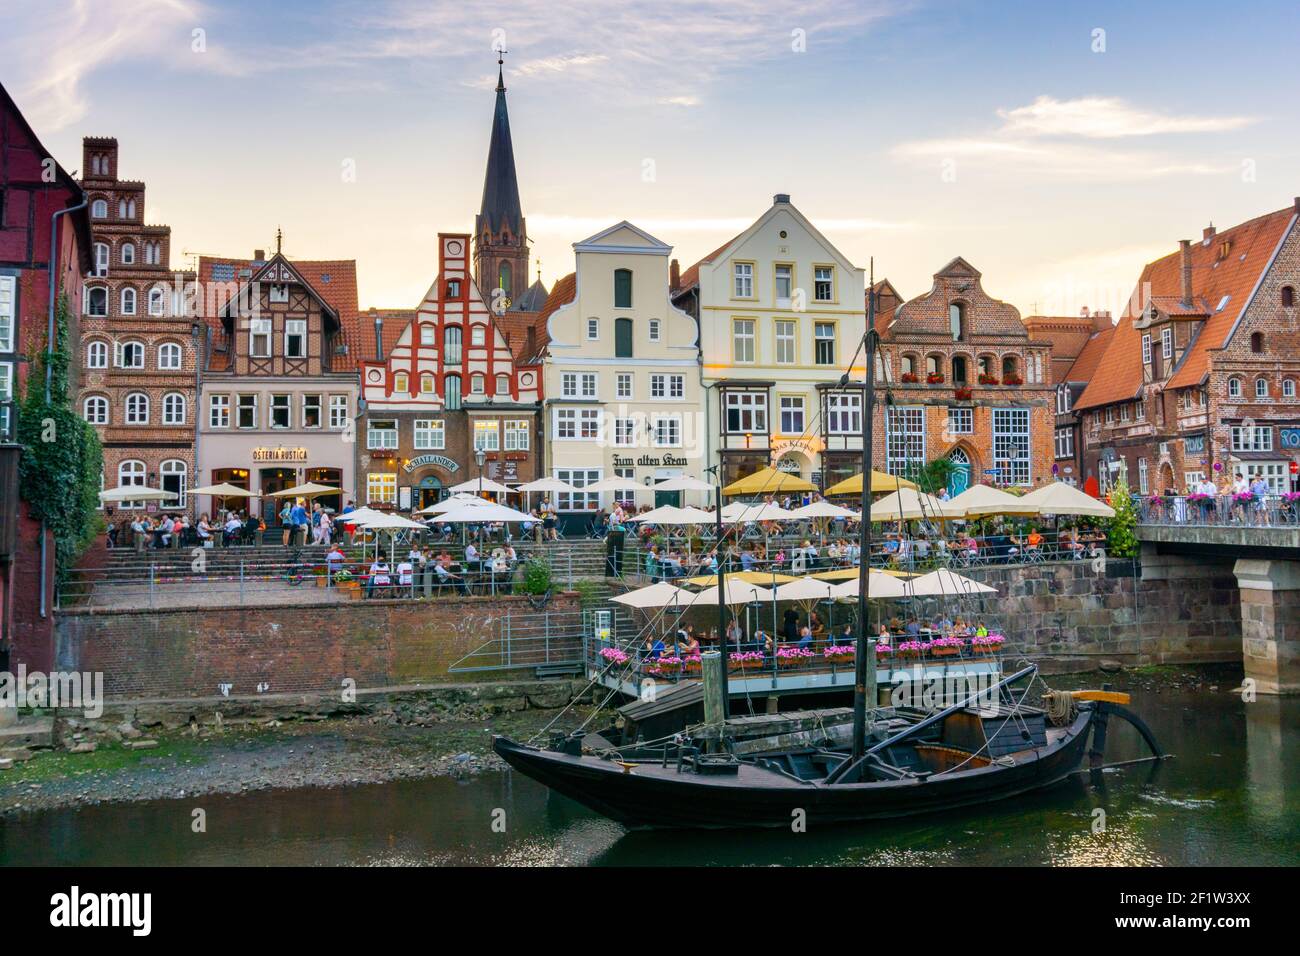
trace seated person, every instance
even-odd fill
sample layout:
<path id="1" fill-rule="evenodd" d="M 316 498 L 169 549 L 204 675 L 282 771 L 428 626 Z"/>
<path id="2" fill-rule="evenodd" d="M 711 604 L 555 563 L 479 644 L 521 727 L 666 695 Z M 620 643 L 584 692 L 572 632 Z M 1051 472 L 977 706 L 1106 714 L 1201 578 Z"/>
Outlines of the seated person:
<path id="1" fill-rule="evenodd" d="M 920 626 L 918 621 L 914 619 L 907 621 L 904 631 L 909 637 L 914 639 L 920 635 Z"/>
<path id="2" fill-rule="evenodd" d="M 800 636 L 796 646 L 802 648 L 811 648 L 814 638 L 811 628 L 806 624 L 800 630 Z"/>
<path id="3" fill-rule="evenodd" d="M 345 560 L 345 556 L 337 544 L 334 544 L 330 549 L 325 558 L 327 566 L 327 570 L 331 576 L 340 570 Z"/>
<path id="4" fill-rule="evenodd" d="M 467 595 L 471 593 L 463 579 L 450 571 L 450 557 L 445 561 L 439 560 L 434 563 L 434 571 L 440 586 L 453 586 L 462 594 Z"/>
<path id="5" fill-rule="evenodd" d="M 662 638 L 647 636 L 645 643 L 645 650 L 644 657 L 648 660 L 656 660 L 665 652 L 665 644 Z"/>
<path id="6" fill-rule="evenodd" d="M 367 598 L 371 597 L 376 588 L 387 589 L 391 584 L 391 578 L 389 568 L 386 561 L 380 556 L 371 564 L 369 579 L 367 585 Z"/>
<path id="7" fill-rule="evenodd" d="M 1043 537 L 1036 527 L 1032 527 L 1029 534 L 1026 539 L 1026 546 L 1031 549 L 1040 549 L 1043 543 Z"/>

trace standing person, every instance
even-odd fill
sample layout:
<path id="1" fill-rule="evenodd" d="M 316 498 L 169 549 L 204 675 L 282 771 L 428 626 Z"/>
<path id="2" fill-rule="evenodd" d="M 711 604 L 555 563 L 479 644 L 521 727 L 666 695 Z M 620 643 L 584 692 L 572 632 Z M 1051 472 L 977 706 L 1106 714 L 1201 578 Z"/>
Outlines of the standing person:
<path id="1" fill-rule="evenodd" d="M 292 525 L 293 504 L 289 499 L 285 499 L 284 505 L 279 512 L 278 516 L 282 527 L 282 545 L 286 547 L 289 545 Z"/>
<path id="2" fill-rule="evenodd" d="M 787 608 L 783 616 L 783 635 L 786 640 L 793 642 L 799 640 L 799 628 L 798 624 L 799 618 L 798 612 L 792 608 Z"/>
<path id="3" fill-rule="evenodd" d="M 306 535 L 309 522 L 304 499 L 297 499 L 290 513 L 290 521 L 293 527 L 293 539 L 295 546 L 300 547 L 306 545 Z"/>
<path id="4" fill-rule="evenodd" d="M 323 513 L 321 505 L 318 502 L 313 504 L 310 518 L 311 526 L 312 544 L 321 544 L 321 520 Z"/>
<path id="5" fill-rule="evenodd" d="M 348 500 L 341 514 L 343 521 L 343 530 L 346 542 L 349 547 L 353 545 L 354 541 L 355 525 L 346 520 L 347 515 L 356 510 L 353 500 Z"/>

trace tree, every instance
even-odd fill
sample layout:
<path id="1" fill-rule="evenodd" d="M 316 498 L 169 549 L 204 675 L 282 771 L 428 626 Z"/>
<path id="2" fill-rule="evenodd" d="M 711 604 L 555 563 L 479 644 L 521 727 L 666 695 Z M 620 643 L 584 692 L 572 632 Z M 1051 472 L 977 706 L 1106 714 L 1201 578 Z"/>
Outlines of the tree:
<path id="1" fill-rule="evenodd" d="M 1136 557 L 1140 548 L 1136 537 L 1137 509 L 1125 479 L 1121 477 L 1112 489 L 1110 503 L 1116 514 L 1110 521 L 1107 531 L 1108 554 L 1117 557 Z"/>

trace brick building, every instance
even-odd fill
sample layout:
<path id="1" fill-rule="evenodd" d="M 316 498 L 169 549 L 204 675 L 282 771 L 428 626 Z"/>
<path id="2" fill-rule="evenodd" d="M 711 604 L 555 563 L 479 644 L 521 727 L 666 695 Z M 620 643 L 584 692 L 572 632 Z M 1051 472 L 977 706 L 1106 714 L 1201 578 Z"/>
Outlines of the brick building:
<path id="1" fill-rule="evenodd" d="M 45 347 L 53 296 L 62 290 L 73 304 L 69 343 L 79 339 L 75 304 L 81 300 L 82 276 L 90 270 L 90 226 L 82 188 L 49 154 L 6 90 L 0 85 L 0 669 L 6 668 L 9 654 L 34 669 L 48 669 L 51 662 L 54 547 L 19 496 L 17 475 L 21 449 L 11 438 L 16 416 L 12 403 L 32 375 L 31 359 Z M 75 352 L 69 378 L 75 385 L 79 375 Z"/>
<path id="2" fill-rule="evenodd" d="M 1051 478 L 1056 390 L 1051 380 L 1051 344 L 1032 339 L 1016 308 L 989 296 L 982 288 L 980 273 L 960 256 L 936 273 L 931 291 L 901 304 L 888 282 L 877 283 L 877 327 L 881 334 L 881 362 L 876 375 L 889 383 L 890 406 L 878 405 L 874 454 L 887 472 L 905 474 L 937 458 L 949 458 L 956 466 L 948 489 L 954 494 L 981 480 L 1000 485 L 1029 487 Z"/>
<path id="3" fill-rule="evenodd" d="M 482 476 L 512 486 L 538 477 L 541 452 L 538 412 L 542 388 L 541 365 L 518 362 L 501 318 L 493 314 L 470 273 L 470 235 L 439 234 L 439 271 L 423 301 L 414 312 L 371 310 L 367 317 L 374 328 L 369 352 L 375 359 L 361 364 L 361 396 L 366 402 L 358 433 L 359 500 L 364 504 L 408 509 L 425 507 L 446 496 L 446 488 L 480 475 L 475 452 L 484 451 Z M 529 352 L 528 341 L 515 344 Z"/>
<path id="4" fill-rule="evenodd" d="M 1292 205 L 1222 231 L 1206 226 L 1200 241 L 1182 240 L 1177 251 L 1147 265 L 1090 382 L 1075 406 L 1084 419 L 1085 467 L 1097 469 L 1104 489 L 1125 465 L 1130 485 L 1140 491 L 1183 490 L 1204 476 L 1263 475 L 1276 493 L 1293 487 L 1289 467 L 1300 455 L 1300 332 L 1297 328 L 1297 292 L 1300 288 L 1300 198 Z"/>
<path id="5" fill-rule="evenodd" d="M 104 449 L 105 486 L 143 485 L 175 492 L 179 499 L 162 507 L 193 510 L 185 491 L 195 484 L 195 405 L 199 368 L 196 357 L 202 326 L 185 294 L 193 288 L 194 273 L 171 269 L 170 226 L 145 223 L 145 183 L 120 178 L 118 141 L 114 138 L 84 137 L 82 186 L 90 203 L 93 260 L 80 303 L 82 333 L 81 360 L 84 372 L 81 413 L 97 429 Z M 110 506 L 109 513 L 153 508 L 153 503 L 127 501 Z"/>

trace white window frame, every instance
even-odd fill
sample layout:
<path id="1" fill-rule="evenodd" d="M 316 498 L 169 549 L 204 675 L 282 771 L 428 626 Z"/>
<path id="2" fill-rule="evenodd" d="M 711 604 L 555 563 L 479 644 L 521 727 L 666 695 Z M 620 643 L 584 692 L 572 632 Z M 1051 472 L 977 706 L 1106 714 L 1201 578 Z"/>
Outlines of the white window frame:
<path id="1" fill-rule="evenodd" d="M 349 416 L 348 400 L 346 395 L 331 395 L 329 402 L 329 428 L 341 430 L 347 427 Z"/>
<path id="2" fill-rule="evenodd" d="M 835 270 L 833 265 L 818 265 L 813 268 L 814 279 L 813 283 L 814 301 L 826 303 L 835 301 Z M 820 295 L 820 288 L 823 283 L 826 288 L 826 295 Z"/>
<path id="3" fill-rule="evenodd" d="M 634 400 L 634 373 L 628 372 L 621 372 L 616 374 L 616 398 L 620 400 Z"/>
<path id="4" fill-rule="evenodd" d="M 1153 355 L 1152 346 L 1152 337 L 1150 333 L 1144 333 L 1141 340 L 1142 354 L 1142 361 L 1145 366 L 1151 364 Z"/>
<path id="5" fill-rule="evenodd" d="M 778 395 L 779 430 L 781 434 L 790 435 L 802 435 L 806 427 L 807 420 L 805 395 Z"/>
<path id="6" fill-rule="evenodd" d="M 16 296 L 17 284 L 15 276 L 0 276 L 0 352 L 14 352 L 16 317 Z"/>
<path id="7" fill-rule="evenodd" d="M 109 403 L 106 397 L 99 395 L 92 395 L 85 398 L 83 402 L 83 417 L 89 424 L 105 426 L 109 424 Z M 91 410 L 93 406 L 97 411 L 93 416 Z"/>
<path id="8" fill-rule="evenodd" d="M 253 358 L 270 358 L 272 353 L 273 325 L 271 318 L 251 318 L 249 322 L 249 355 Z M 260 340 L 264 345 L 264 351 L 259 350 L 258 345 Z"/>
<path id="9" fill-rule="evenodd" d="M 126 396 L 125 405 L 124 423 L 128 425 L 148 425 L 150 418 L 150 403 L 148 395 L 143 392 L 133 392 Z"/>
<path id="10" fill-rule="evenodd" d="M 444 419 L 416 419 L 414 422 L 413 445 L 414 450 L 444 450 L 446 446 L 446 428 Z"/>
<path id="11" fill-rule="evenodd" d="M 732 347 L 734 364 L 743 365 L 751 365 L 756 363 L 757 359 L 756 339 L 757 321 L 751 318 L 733 318 L 732 323 Z"/>
<path id="12" fill-rule="evenodd" d="M 575 493 L 561 492 L 556 495 L 556 509 L 561 512 L 584 511 L 596 511 L 600 506 L 600 494 L 580 491 Z M 556 478 L 580 489 L 600 481 L 603 475 L 603 468 L 554 468 L 553 473 Z"/>
<path id="13" fill-rule="evenodd" d="M 163 370 L 180 370 L 183 366 L 183 349 L 179 344 L 172 342 L 164 342 L 159 345 L 157 355 L 158 369 Z M 170 356 L 174 361 L 168 362 L 164 356 Z"/>
<path id="14" fill-rule="evenodd" d="M 815 365 L 822 367 L 835 366 L 837 355 L 837 324 L 830 321 L 815 321 L 814 326 L 814 351 L 813 360 Z M 820 345 L 828 344 L 831 353 L 828 360 L 823 361 Z M 825 329 L 831 330 L 829 335 L 820 334 Z"/>
<path id="15" fill-rule="evenodd" d="M 152 287 L 148 293 L 147 306 L 149 315 L 155 317 L 165 316 L 166 312 L 166 294 L 164 289 L 160 287 Z"/>
<path id="16" fill-rule="evenodd" d="M 173 391 L 164 394 L 162 404 L 162 424 L 166 426 L 174 426 L 185 425 L 187 418 L 187 410 L 185 397 L 182 393 Z M 175 414 L 179 407 L 179 417 Z"/>
<path id="17" fill-rule="evenodd" d="M 797 322 L 792 319 L 775 319 L 774 324 L 774 359 L 776 365 L 792 365 L 797 363 Z"/>
<path id="18" fill-rule="evenodd" d="M 87 347 L 86 369 L 106 369 L 108 365 L 108 343 L 99 339 L 88 342 Z"/>
<path id="19" fill-rule="evenodd" d="M 308 355 L 308 324 L 306 319 L 286 319 L 284 329 L 284 358 L 306 359 Z M 296 339 L 301 341 L 300 353 L 294 354 L 290 348 L 290 342 Z"/>
<path id="20" fill-rule="evenodd" d="M 473 424 L 472 435 L 473 447 L 475 451 L 495 452 L 500 451 L 500 419 L 474 419 Z"/>
<path id="21" fill-rule="evenodd" d="M 959 435 L 970 435 L 974 433 L 973 420 L 973 408 L 962 406 L 954 406 L 948 408 L 948 430 L 950 434 Z"/>
<path id="22" fill-rule="evenodd" d="M 652 342 L 659 342 L 661 338 L 661 320 L 654 318 L 648 320 L 648 339 Z"/>
<path id="23" fill-rule="evenodd" d="M 600 337 L 599 333 L 600 327 L 599 319 L 595 318 L 588 318 L 586 324 L 586 339 L 589 341 L 598 341 Z"/>
<path id="24" fill-rule="evenodd" d="M 886 469 L 889 474 L 904 475 L 924 466 L 926 461 L 926 423 L 924 406 L 887 406 L 885 412 L 886 448 Z"/>
<path id="25" fill-rule="evenodd" d="M 367 423 L 367 448 L 371 450 L 396 450 L 399 446 L 400 425 L 396 419 L 385 419 L 370 420 Z M 378 427 L 390 425 L 392 427 Z"/>
<path id="26" fill-rule="evenodd" d="M 1171 328 L 1164 328 L 1161 332 L 1161 351 L 1163 359 L 1169 359 L 1173 357 L 1173 332 Z"/>
<path id="27" fill-rule="evenodd" d="M 115 344 L 116 360 L 116 366 L 123 369 L 140 370 L 145 369 L 145 347 L 143 342 L 134 339 L 130 339 Z M 127 364 L 127 357 L 128 351 L 133 355 L 138 355 L 139 363 Z"/>
<path id="28" fill-rule="evenodd" d="M 229 394 L 210 394 L 209 399 L 208 428 L 228 429 L 231 424 L 231 403 Z"/>
<path id="29" fill-rule="evenodd" d="M 768 402 L 767 393 L 762 391 L 728 391 L 725 395 L 723 410 L 723 433 L 730 435 L 741 435 L 767 432 L 767 422 Z M 731 428 L 730 420 L 734 410 L 739 420 L 738 428 Z M 744 427 L 744 421 L 748 417 L 750 421 L 750 427 Z"/>
<path id="30" fill-rule="evenodd" d="M 998 477 L 1001 484 L 1008 485 L 1029 486 L 1033 477 L 1031 413 L 1028 408 L 1003 408 L 993 407 L 990 431 L 993 466 L 999 469 Z M 1015 454 L 1007 454 L 1008 450 Z"/>
<path id="31" fill-rule="evenodd" d="M 829 392 L 826 397 L 827 431 L 829 435 L 860 436 L 862 432 L 862 392 Z"/>
<path id="32" fill-rule="evenodd" d="M 397 475 L 393 472 L 372 472 L 367 474 L 367 503 L 376 503 L 397 504 Z"/>
<path id="33" fill-rule="evenodd" d="M 673 448 L 682 446 L 682 424 L 680 415 L 657 415 L 653 417 L 652 427 L 653 443 L 655 448 Z"/>
<path id="34" fill-rule="evenodd" d="M 234 410 L 234 425 L 236 429 L 247 431 L 259 429 L 259 397 L 257 393 L 239 393 L 233 402 Z M 250 424 L 246 425 L 240 424 L 245 410 L 251 413 L 249 418 Z M 245 399 L 250 399 L 251 403 L 245 403 Z"/>
<path id="35" fill-rule="evenodd" d="M 523 452 L 530 450 L 531 436 L 531 421 L 526 420 L 503 420 L 504 444 L 504 450 L 508 452 L 513 451 Z"/>
<path id="36" fill-rule="evenodd" d="M 735 261 L 733 265 L 732 274 L 733 278 L 732 287 L 732 298 L 739 299 L 755 299 L 754 282 L 754 262 Z"/>

